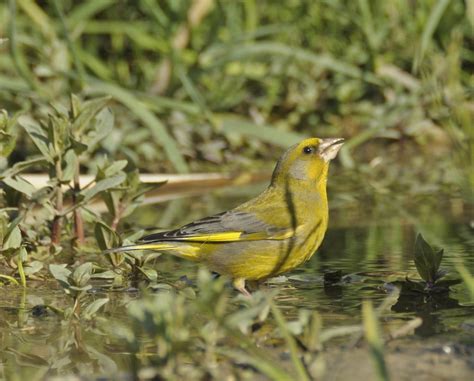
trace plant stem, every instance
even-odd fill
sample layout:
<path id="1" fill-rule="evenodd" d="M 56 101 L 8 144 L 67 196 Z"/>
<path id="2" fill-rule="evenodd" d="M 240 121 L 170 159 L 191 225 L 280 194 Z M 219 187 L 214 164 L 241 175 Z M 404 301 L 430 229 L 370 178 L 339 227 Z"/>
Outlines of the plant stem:
<path id="1" fill-rule="evenodd" d="M 83 245 L 85 237 L 84 234 L 84 226 L 83 222 L 82 215 L 79 208 L 74 209 L 74 224 L 76 243 Z M 77 196 L 80 191 L 80 175 L 79 170 L 80 172 L 80 166 L 79 161 L 77 161 L 73 180 L 74 184 L 73 197 L 73 205 L 76 205 L 77 201 Z"/>
<path id="2" fill-rule="evenodd" d="M 57 245 L 60 243 L 61 236 L 62 222 L 62 215 L 61 215 L 63 208 L 63 196 L 61 184 L 62 175 L 61 158 L 56 159 L 55 167 L 56 173 L 55 173 L 58 183 L 56 187 L 56 207 L 55 216 L 53 220 L 52 229 L 51 240 L 52 244 Z"/>
<path id="3" fill-rule="evenodd" d="M 115 232 L 121 219 L 122 214 L 124 210 L 124 209 L 121 202 L 119 202 L 116 208 L 115 215 L 111 224 L 111 227 Z"/>
<path id="4" fill-rule="evenodd" d="M 21 252 L 20 252 L 18 256 L 17 267 L 18 265 L 18 273 L 20 277 L 21 284 L 25 289 L 26 287 L 26 278 L 23 266 L 23 262 Z"/>

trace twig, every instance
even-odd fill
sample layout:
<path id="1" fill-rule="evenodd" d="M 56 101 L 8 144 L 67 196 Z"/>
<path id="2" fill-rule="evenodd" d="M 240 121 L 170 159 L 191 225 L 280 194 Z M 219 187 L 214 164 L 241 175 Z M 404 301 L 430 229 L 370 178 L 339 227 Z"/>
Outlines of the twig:
<path id="1" fill-rule="evenodd" d="M 79 208 L 74 209 L 74 225 L 76 242 L 79 244 L 83 244 L 85 239 L 83 221 L 81 212 Z M 81 190 L 80 185 L 80 173 L 79 175 L 80 167 L 79 160 L 77 160 L 75 169 L 73 183 L 74 181 L 73 196 L 73 205 L 76 205 L 77 201 L 77 196 Z"/>

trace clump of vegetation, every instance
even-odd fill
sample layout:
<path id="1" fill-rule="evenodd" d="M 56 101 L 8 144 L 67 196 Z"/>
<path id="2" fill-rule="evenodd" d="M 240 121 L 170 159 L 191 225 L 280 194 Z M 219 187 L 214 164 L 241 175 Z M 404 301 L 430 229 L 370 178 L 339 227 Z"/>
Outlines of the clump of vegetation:
<path id="1" fill-rule="evenodd" d="M 420 303 L 425 303 L 431 297 L 436 298 L 436 294 L 441 294 L 449 292 L 449 287 L 461 282 L 457 279 L 443 279 L 447 273 L 447 271 L 440 269 L 444 252 L 444 249 L 434 250 L 430 244 L 425 240 L 421 234 L 417 234 L 414 247 L 414 262 L 418 273 L 422 281 L 417 281 L 407 278 L 402 282 L 394 282 L 401 287 L 401 298 L 399 304 L 407 296 L 417 294 L 420 296 Z M 424 296 L 429 296 L 426 300 Z"/>

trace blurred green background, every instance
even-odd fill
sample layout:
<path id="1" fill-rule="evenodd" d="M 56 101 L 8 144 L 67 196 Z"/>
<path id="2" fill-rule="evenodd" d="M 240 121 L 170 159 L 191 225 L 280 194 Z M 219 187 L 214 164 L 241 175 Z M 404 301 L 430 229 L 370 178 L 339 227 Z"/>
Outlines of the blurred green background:
<path id="1" fill-rule="evenodd" d="M 381 1 L 305 0 L 274 1 L 230 0 L 51 1 L 11 0 L 0 3 L 0 38 L 0 106 L 13 115 L 18 114 L 40 120 L 45 118 L 53 107 L 67 106 L 71 92 L 85 98 L 110 94 L 115 121 L 114 131 L 91 156 L 81 160 L 82 173 L 92 172 L 106 157 L 130 159 L 142 172 L 189 172 L 270 169 L 283 149 L 306 136 L 341 136 L 350 139 L 339 159 L 352 178 L 364 178 L 375 185 L 371 191 L 385 189 L 426 190 L 426 186 L 459 190 L 469 199 L 474 182 L 473 160 L 474 80 L 474 0 Z M 17 130 L 17 147 L 8 160 L 0 160 L 0 170 L 35 153 L 35 149 L 22 130 Z"/>

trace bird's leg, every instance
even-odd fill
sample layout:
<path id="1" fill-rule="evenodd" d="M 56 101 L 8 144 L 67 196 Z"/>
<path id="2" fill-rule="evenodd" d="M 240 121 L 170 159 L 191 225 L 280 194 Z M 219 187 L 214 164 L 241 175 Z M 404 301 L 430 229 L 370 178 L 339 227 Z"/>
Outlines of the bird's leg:
<path id="1" fill-rule="evenodd" d="M 243 278 L 237 278 L 233 280 L 233 287 L 244 295 L 248 297 L 252 296 L 251 295 L 247 289 L 245 287 L 245 279 Z"/>

